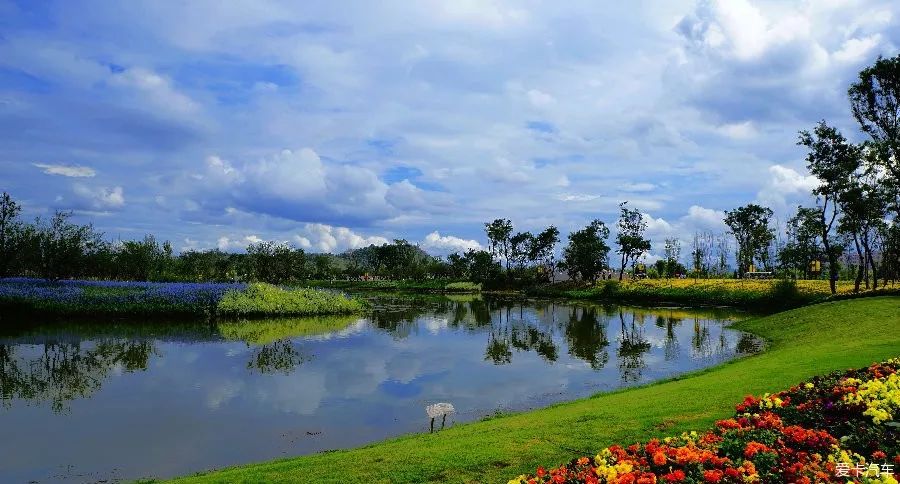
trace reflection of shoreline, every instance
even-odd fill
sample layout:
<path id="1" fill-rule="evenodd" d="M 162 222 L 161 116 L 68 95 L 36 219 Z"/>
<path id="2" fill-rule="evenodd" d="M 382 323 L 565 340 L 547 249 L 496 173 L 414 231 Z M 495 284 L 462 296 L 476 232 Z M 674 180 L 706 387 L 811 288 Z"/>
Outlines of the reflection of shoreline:
<path id="1" fill-rule="evenodd" d="M 369 332 L 388 334 L 398 341 L 422 332 L 438 337 L 445 332 L 479 335 L 483 361 L 500 366 L 515 364 L 521 353 L 532 353 L 549 365 L 576 359 L 597 372 L 606 368 L 613 353 L 620 382 L 644 382 L 646 370 L 661 361 L 674 362 L 687 358 L 679 343 L 678 327 L 685 345 L 689 338 L 684 317 L 692 313 L 683 309 L 641 309 L 575 303 L 567 306 L 550 301 L 516 300 L 480 296 L 476 297 L 413 300 L 388 298 L 388 303 L 375 309 L 370 320 L 353 316 L 186 323 L 88 323 L 83 321 L 24 326 L 3 332 L 11 337 L 0 339 L 0 388 L 4 399 L 17 398 L 39 402 L 51 402 L 55 408 L 63 408 L 65 401 L 88 397 L 124 364 L 127 372 L 145 370 L 152 357 L 163 357 L 156 349 L 160 342 L 218 342 L 241 341 L 250 348 L 246 368 L 251 374 L 290 373 L 314 357 L 303 349 L 303 341 L 321 341 Z M 722 357 L 754 348 L 751 338 L 741 334 L 738 340 L 727 336 L 721 320 L 708 320 L 695 315 L 689 356 L 695 360 Z M 18 345 L 37 345 L 53 361 L 42 360 L 37 354 L 18 351 Z M 28 371 L 33 366 L 49 368 L 45 373 Z M 90 353 L 94 346 L 102 346 L 102 352 Z M 610 323 L 616 318 L 616 323 L 610 336 Z M 653 348 L 661 348 L 662 358 L 657 353 Z"/>

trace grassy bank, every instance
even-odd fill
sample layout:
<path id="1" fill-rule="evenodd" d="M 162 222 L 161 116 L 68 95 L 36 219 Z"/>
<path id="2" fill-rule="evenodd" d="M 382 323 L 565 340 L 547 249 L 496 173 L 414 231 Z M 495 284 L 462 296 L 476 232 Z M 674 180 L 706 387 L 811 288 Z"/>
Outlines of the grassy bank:
<path id="1" fill-rule="evenodd" d="M 0 314 L 30 314 L 91 317 L 101 315 L 127 317 L 165 316 L 170 317 L 194 316 L 221 317 L 305 316 L 360 313 L 365 306 L 360 300 L 335 293 L 313 289 L 285 289 L 267 284 L 257 283 L 248 285 L 240 283 L 166 283 L 107 281 L 87 281 L 71 280 L 52 282 L 34 279 L 2 279 L 0 285 Z"/>
<path id="2" fill-rule="evenodd" d="M 837 285 L 838 295 L 832 297 L 828 281 L 816 280 L 787 281 L 781 280 L 702 279 L 646 279 L 633 281 L 601 281 L 595 284 L 586 284 L 567 282 L 539 287 L 529 291 L 529 295 L 643 304 L 717 305 L 750 308 L 783 309 L 797 307 L 836 298 L 852 296 L 854 287 L 852 281 L 839 281 Z M 896 291 L 888 288 L 884 293 Z"/>
<path id="3" fill-rule="evenodd" d="M 410 435 L 352 450 L 338 451 L 237 467 L 182 479 L 181 482 L 505 482 L 515 476 L 533 471 L 538 465 L 552 466 L 570 459 L 575 454 L 593 455 L 599 449 L 617 443 L 638 442 L 687 430 L 708 428 L 716 419 L 732 415 L 734 404 L 747 395 L 781 390 L 812 376 L 839 369 L 864 366 L 900 354 L 900 297 L 874 297 L 825 303 L 738 322 L 735 327 L 765 337 L 769 343 L 767 352 L 683 377 L 643 387 L 604 394 L 543 409 L 454 427 L 435 434 Z"/>
<path id="4" fill-rule="evenodd" d="M 245 317 L 268 316 L 300 316 L 346 314 L 357 313 L 364 309 L 363 303 L 356 299 L 340 294 L 313 289 L 284 289 L 268 284 L 256 283 L 250 285 L 242 291 L 230 291 L 224 294 L 217 306 L 217 315 L 228 317 L 238 316 Z"/>

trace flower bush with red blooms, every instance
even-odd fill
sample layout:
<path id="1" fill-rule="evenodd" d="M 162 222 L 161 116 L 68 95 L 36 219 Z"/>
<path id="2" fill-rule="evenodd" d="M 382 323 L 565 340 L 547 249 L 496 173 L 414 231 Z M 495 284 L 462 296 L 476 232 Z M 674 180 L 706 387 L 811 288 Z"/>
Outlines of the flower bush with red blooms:
<path id="1" fill-rule="evenodd" d="M 717 422 L 713 429 L 703 433 L 693 432 L 625 447 L 613 446 L 604 449 L 593 458 L 581 457 L 555 469 L 539 468 L 534 475 L 516 477 L 509 484 L 566 483 L 612 483 L 616 484 L 719 483 L 897 483 L 895 474 L 900 475 L 900 392 L 900 359 L 893 359 L 867 368 L 822 376 L 774 395 L 748 396 L 736 408 L 735 417 Z M 873 465 L 880 471 L 856 476 L 857 465 Z"/>

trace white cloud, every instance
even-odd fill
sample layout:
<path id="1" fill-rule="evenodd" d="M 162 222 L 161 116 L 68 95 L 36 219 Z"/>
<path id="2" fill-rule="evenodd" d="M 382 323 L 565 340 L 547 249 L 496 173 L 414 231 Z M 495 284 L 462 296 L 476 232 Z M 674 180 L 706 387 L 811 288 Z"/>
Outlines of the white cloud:
<path id="1" fill-rule="evenodd" d="M 556 103 L 556 98 L 549 94 L 536 89 L 532 89 L 527 92 L 527 96 L 529 101 L 533 107 L 538 108 L 546 108 L 552 106 Z"/>
<path id="2" fill-rule="evenodd" d="M 743 122 L 723 124 L 717 128 L 717 131 L 727 137 L 734 139 L 748 139 L 756 137 L 759 134 L 757 129 L 752 121 L 745 121 Z"/>
<path id="3" fill-rule="evenodd" d="M 374 245 L 382 245 L 390 242 L 385 237 L 377 236 L 367 236 L 361 235 L 346 227 L 339 227 L 318 223 L 307 223 L 299 233 L 294 236 L 294 241 L 302 248 L 318 252 L 329 252 L 334 253 Z"/>
<path id="4" fill-rule="evenodd" d="M 701 230 L 716 232 L 720 232 L 725 230 L 724 220 L 725 212 L 711 209 L 696 205 L 692 205 L 685 216 L 680 219 L 680 225 L 684 234 L 690 234 L 696 231 Z"/>
<path id="5" fill-rule="evenodd" d="M 480 250 L 484 247 L 477 241 L 472 239 L 465 239 L 450 235 L 442 236 L 437 230 L 428 234 L 421 243 L 421 248 L 430 253 L 443 255 L 458 252 L 462 253 L 471 250 Z"/>
<path id="6" fill-rule="evenodd" d="M 219 237 L 216 245 L 219 250 L 226 251 L 244 251 L 249 245 L 258 243 L 263 241 L 263 239 L 257 235 L 252 234 L 241 237 L 233 238 L 226 236 Z"/>
<path id="7" fill-rule="evenodd" d="M 110 78 L 110 85 L 130 89 L 139 93 L 147 99 L 156 109 L 181 114 L 192 114 L 198 111 L 199 107 L 191 98 L 175 89 L 170 79 L 156 73 L 149 69 L 138 67 L 134 67 L 121 72 L 112 74 Z"/>
<path id="8" fill-rule="evenodd" d="M 102 211 L 122 208 L 125 204 L 124 192 L 123 188 L 119 186 L 111 187 L 91 187 L 81 184 L 75 184 L 72 188 L 75 196 L 79 203 L 78 208 L 83 208 Z"/>
<path id="9" fill-rule="evenodd" d="M 820 183 L 814 175 L 804 175 L 791 168 L 776 164 L 769 167 L 769 179 L 757 194 L 757 198 L 761 203 L 765 204 L 778 211 L 785 209 L 789 199 L 808 199 L 811 195 L 811 191 Z"/>
<path id="10" fill-rule="evenodd" d="M 34 166 L 42 169 L 43 173 L 51 175 L 56 175 L 68 177 L 93 177 L 96 173 L 94 169 L 84 166 L 51 164 L 37 163 L 33 163 Z"/>

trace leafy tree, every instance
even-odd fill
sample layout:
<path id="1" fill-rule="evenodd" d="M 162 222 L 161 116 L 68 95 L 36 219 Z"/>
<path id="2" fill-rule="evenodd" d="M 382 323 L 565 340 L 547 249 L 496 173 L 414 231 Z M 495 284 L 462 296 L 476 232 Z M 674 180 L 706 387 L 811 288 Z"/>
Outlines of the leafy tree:
<path id="1" fill-rule="evenodd" d="M 83 271 L 87 257 L 102 244 L 101 235 L 93 230 L 92 225 L 80 225 L 69 222 L 72 212 L 57 211 L 49 222 L 45 223 L 40 219 L 36 220 L 34 233 L 30 241 L 31 249 L 39 274 L 46 279 L 54 281 L 78 275 Z"/>
<path id="2" fill-rule="evenodd" d="M 681 242 L 677 238 L 673 237 L 671 238 L 666 238 L 664 248 L 664 275 L 668 278 L 673 277 L 678 270 L 679 262 L 681 251 Z"/>
<path id="3" fill-rule="evenodd" d="M 619 275 L 619 280 L 622 280 L 625 269 L 629 263 L 633 264 L 646 252 L 651 248 L 650 240 L 644 237 L 647 225 L 643 218 L 643 216 L 638 209 L 629 209 L 626 202 L 620 203 L 620 217 L 617 223 L 618 231 L 616 241 L 619 247 L 618 252 L 621 256 L 621 265 Z"/>
<path id="4" fill-rule="evenodd" d="M 888 195 L 880 178 L 878 168 L 874 165 L 867 163 L 862 169 L 853 173 L 847 187 L 841 195 L 840 202 L 845 214 L 838 224 L 839 232 L 847 234 L 856 250 L 858 263 L 855 289 L 857 292 L 864 277 L 868 289 L 870 269 L 874 287 L 878 288 L 878 267 L 873 254 L 879 238 L 885 228 L 885 220 L 888 204 Z"/>
<path id="5" fill-rule="evenodd" d="M 724 221 L 730 229 L 730 233 L 734 236 L 737 243 L 737 253 L 738 271 L 741 276 L 753 263 L 755 259 L 759 259 L 761 254 L 768 251 L 769 246 L 774 238 L 774 231 L 770 226 L 770 220 L 773 214 L 773 210 L 752 203 L 727 212 Z"/>
<path id="6" fill-rule="evenodd" d="M 879 57 L 874 64 L 862 70 L 859 74 L 859 80 L 851 85 L 848 91 L 852 113 L 862 128 L 883 151 L 880 160 L 888 170 L 894 180 L 900 180 L 900 55 L 887 59 Z"/>
<path id="7" fill-rule="evenodd" d="M 18 253 L 21 248 L 21 233 L 22 225 L 18 220 L 18 216 L 21 210 L 21 208 L 6 191 L 0 195 L 0 277 L 9 276 L 14 269 L 15 262 L 20 259 Z"/>
<path id="8" fill-rule="evenodd" d="M 465 254 L 464 258 L 468 267 L 468 277 L 471 281 L 479 283 L 487 283 L 496 280 L 500 275 L 500 268 L 499 264 L 495 262 L 492 254 L 486 251 L 480 250 L 469 249 Z"/>
<path id="9" fill-rule="evenodd" d="M 305 255 L 302 249 L 295 249 L 286 244 L 270 241 L 265 241 L 251 244 L 247 248 L 247 260 L 250 274 L 255 280 L 277 284 L 283 283 L 292 280 L 302 279 L 304 275 Z"/>
<path id="10" fill-rule="evenodd" d="M 824 252 L 821 242 L 821 212 L 819 207 L 805 207 L 799 206 L 795 215 L 788 220 L 786 231 L 787 241 L 780 249 L 778 255 L 779 264 L 786 270 L 794 273 L 798 273 L 808 276 L 811 262 L 820 259 Z"/>
<path id="11" fill-rule="evenodd" d="M 517 267 L 522 268 L 533 259 L 530 258 L 535 240 L 535 236 L 529 232 L 519 232 L 512 236 L 509 242 L 510 247 L 509 260 L 510 258 Z"/>
<path id="12" fill-rule="evenodd" d="M 819 180 L 819 185 L 812 191 L 817 197 L 817 207 L 819 211 L 819 232 L 829 264 L 829 277 L 832 294 L 836 293 L 836 281 L 838 274 L 838 251 L 832 248 L 831 232 L 840 213 L 840 199 L 845 196 L 851 174 L 859 168 L 861 152 L 857 146 L 848 142 L 838 130 L 821 121 L 815 128 L 813 133 L 801 130 L 798 143 L 809 149 L 806 159 L 808 171 Z"/>
<path id="13" fill-rule="evenodd" d="M 119 276 L 125 279 L 145 281 L 158 279 L 162 274 L 165 261 L 166 253 L 158 243 L 153 235 L 146 235 L 142 241 L 124 241 L 115 256 Z"/>
<path id="14" fill-rule="evenodd" d="M 510 241 L 513 229 L 512 222 L 507 219 L 496 219 L 492 222 L 485 224 L 485 229 L 489 242 L 490 252 L 492 256 L 505 259 L 507 271 L 509 269 Z"/>
<path id="15" fill-rule="evenodd" d="M 609 235 L 609 230 L 602 221 L 594 220 L 583 229 L 570 233 L 568 237 L 569 242 L 563 251 L 563 262 L 570 277 L 588 281 L 595 282 L 602 271 L 608 267 L 608 255 L 610 248 L 605 242 Z"/>

